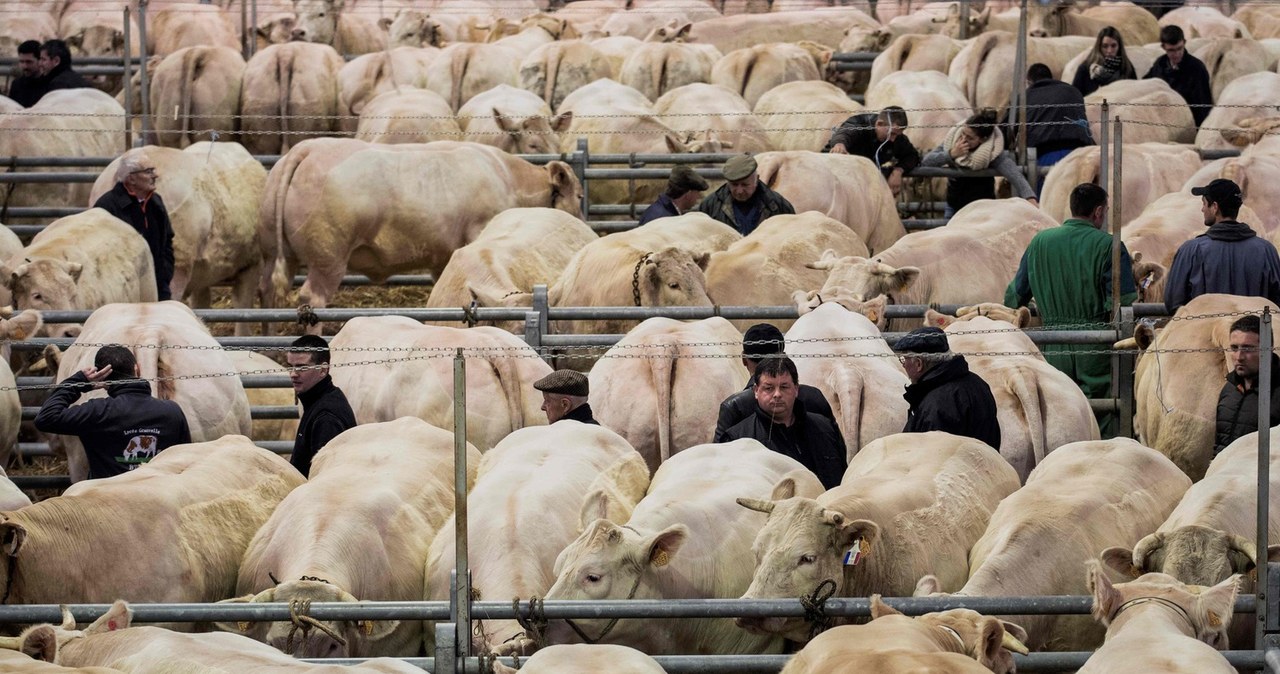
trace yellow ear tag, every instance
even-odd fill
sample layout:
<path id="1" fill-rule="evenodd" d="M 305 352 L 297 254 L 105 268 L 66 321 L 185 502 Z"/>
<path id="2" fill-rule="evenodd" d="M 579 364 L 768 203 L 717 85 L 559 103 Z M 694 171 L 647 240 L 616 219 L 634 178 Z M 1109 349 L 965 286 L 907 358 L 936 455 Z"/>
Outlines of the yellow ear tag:
<path id="1" fill-rule="evenodd" d="M 664 550 L 659 550 L 652 560 L 654 565 L 658 567 L 666 566 L 669 562 L 669 558 L 668 553 Z"/>
<path id="2" fill-rule="evenodd" d="M 237 627 L 243 632 L 247 632 L 250 627 L 250 621 L 241 621 L 237 623 Z"/>
<path id="3" fill-rule="evenodd" d="M 371 635 L 373 631 L 374 627 L 374 622 L 370 620 L 361 621 L 361 627 L 366 637 Z"/>
<path id="4" fill-rule="evenodd" d="M 1213 611 L 1208 611 L 1208 622 L 1211 627 L 1219 627 L 1222 625 L 1222 621 L 1218 615 Z"/>

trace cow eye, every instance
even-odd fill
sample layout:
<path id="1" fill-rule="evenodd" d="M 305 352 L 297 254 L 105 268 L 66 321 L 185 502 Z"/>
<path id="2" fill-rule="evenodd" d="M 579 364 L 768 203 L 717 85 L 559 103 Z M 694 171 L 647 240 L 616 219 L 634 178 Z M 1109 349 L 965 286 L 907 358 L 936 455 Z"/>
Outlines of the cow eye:
<path id="1" fill-rule="evenodd" d="M 585 579 L 590 583 L 598 583 L 601 579 L 601 575 L 589 573 L 585 575 Z"/>
<path id="2" fill-rule="evenodd" d="M 668 284 L 669 288 L 676 290 L 680 289 L 680 287 L 678 283 L 670 283 Z"/>
<path id="3" fill-rule="evenodd" d="M 816 562 L 816 555 L 810 554 L 806 554 L 801 557 L 800 562 L 802 564 L 812 564 Z"/>
<path id="4" fill-rule="evenodd" d="M 43 299 L 42 294 L 37 292 L 32 294 L 32 299 L 35 301 L 42 301 Z"/>

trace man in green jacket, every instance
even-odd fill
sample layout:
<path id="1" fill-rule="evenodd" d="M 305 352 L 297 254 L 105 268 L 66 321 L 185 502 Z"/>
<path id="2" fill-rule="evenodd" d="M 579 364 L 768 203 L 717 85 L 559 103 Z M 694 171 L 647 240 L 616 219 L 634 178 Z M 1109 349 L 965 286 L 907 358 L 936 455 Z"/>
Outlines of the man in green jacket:
<path id="1" fill-rule="evenodd" d="M 1015 277 L 1006 290 L 1004 304 L 1012 308 L 1025 306 L 1034 298 L 1045 327 L 1068 329 L 1105 329 L 1110 327 L 1112 310 L 1112 236 L 1101 230 L 1107 208 L 1108 195 L 1100 186 L 1086 183 L 1076 186 L 1070 196 L 1071 219 L 1059 226 L 1039 233 L 1034 237 L 1024 254 Z M 1072 378 L 1089 398 L 1105 398 L 1110 396 L 1111 374 L 1110 357 L 1105 354 L 1075 354 L 1079 351 L 1098 351 L 1097 345 L 1045 345 L 1042 350 L 1048 362 Z M 1129 252 L 1121 244 L 1120 303 L 1127 306 L 1137 298 Z M 1099 424 L 1104 438 L 1114 435 L 1114 414 L 1099 414 Z"/>

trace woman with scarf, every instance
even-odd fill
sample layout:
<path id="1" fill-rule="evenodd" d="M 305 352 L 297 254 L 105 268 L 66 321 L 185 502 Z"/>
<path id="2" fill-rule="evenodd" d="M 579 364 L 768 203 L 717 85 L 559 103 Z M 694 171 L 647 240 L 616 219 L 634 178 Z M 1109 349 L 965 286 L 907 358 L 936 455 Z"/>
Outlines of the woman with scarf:
<path id="1" fill-rule="evenodd" d="M 1003 135 L 996 129 L 997 111 L 986 107 L 962 123 L 951 128 L 943 144 L 930 152 L 922 159 L 921 166 L 944 167 L 973 170 L 993 169 L 1009 182 L 1015 195 L 1039 206 L 1035 193 L 1011 154 L 1004 150 Z M 994 177 L 948 177 L 944 216 L 950 218 L 954 213 L 973 201 L 996 198 Z"/>
<path id="2" fill-rule="evenodd" d="M 1085 61 L 1077 69 L 1071 84 L 1085 97 L 1101 87 L 1120 80 L 1137 79 L 1135 68 L 1127 56 L 1121 35 L 1117 29 L 1111 26 L 1106 26 L 1099 32 L 1094 46 Z"/>

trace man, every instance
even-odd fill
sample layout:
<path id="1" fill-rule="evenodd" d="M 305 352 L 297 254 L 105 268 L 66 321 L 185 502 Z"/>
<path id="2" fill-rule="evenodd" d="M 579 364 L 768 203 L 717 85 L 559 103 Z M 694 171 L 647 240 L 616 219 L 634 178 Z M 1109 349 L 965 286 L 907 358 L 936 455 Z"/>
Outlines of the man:
<path id="1" fill-rule="evenodd" d="M 729 442 L 743 438 L 755 439 L 774 451 L 797 460 L 816 475 L 827 490 L 838 486 L 847 467 L 846 448 L 841 435 L 834 423 L 819 415 L 806 411 L 803 402 L 798 401 L 798 372 L 790 358 L 772 356 L 764 359 L 756 369 L 756 379 L 753 391 L 756 404 L 755 413 L 733 426 L 727 432 L 724 441 Z"/>
<path id="2" fill-rule="evenodd" d="M 63 89 L 90 88 L 91 86 L 84 78 L 72 70 L 72 56 L 67 45 L 63 40 L 53 39 L 41 44 L 39 66 L 42 73 L 42 88 L 40 92 L 40 97 L 51 91 Z"/>
<path id="3" fill-rule="evenodd" d="M 133 470 L 154 458 L 157 453 L 172 446 L 191 442 L 189 427 L 182 409 L 175 401 L 154 399 L 149 382 L 139 379 L 140 371 L 134 354 L 124 346 L 109 345 L 99 348 L 94 358 L 94 365 L 72 375 L 59 384 L 41 408 L 35 420 L 35 427 L 43 432 L 78 436 L 83 444 L 88 464 L 88 479 L 107 478 Z M 92 399 L 73 407 L 74 403 L 90 388 L 106 388 L 109 397 Z"/>
<path id="4" fill-rule="evenodd" d="M 1026 306 L 1033 298 L 1046 327 L 1062 326 L 1077 329 L 1105 329 L 1110 323 L 1114 309 L 1112 299 L 1112 269 L 1113 237 L 1101 230 L 1108 207 L 1108 195 L 1100 186 L 1084 182 L 1073 189 L 1068 203 L 1073 217 L 1059 226 L 1038 233 L 1027 247 L 1014 278 L 1006 289 L 1004 304 L 1012 308 Z M 1079 351 L 1097 350 L 1089 345 L 1045 345 L 1043 349 L 1046 360 L 1077 383 L 1088 398 L 1104 398 L 1110 396 L 1111 358 L 1105 354 L 1074 354 Z M 1138 297 L 1129 253 L 1122 242 L 1119 272 L 1121 306 L 1128 306 Z M 1098 414 L 1100 429 L 1106 438 L 1116 422 L 1114 414 Z"/>
<path id="5" fill-rule="evenodd" d="M 697 206 L 708 187 L 708 182 L 687 165 L 679 165 L 672 170 L 665 193 L 659 196 L 657 200 L 646 209 L 639 219 L 638 224 L 642 225 L 657 218 L 678 216 Z"/>
<path id="6" fill-rule="evenodd" d="M 1164 80 L 1176 92 L 1183 97 L 1191 109 L 1196 127 L 1200 126 L 1209 113 L 1213 104 L 1209 73 L 1203 62 L 1188 53 L 1185 47 L 1185 38 L 1182 28 L 1176 25 L 1167 25 L 1162 28 L 1160 34 L 1160 44 L 1165 53 L 1157 59 L 1143 78 L 1158 78 Z"/>
<path id="7" fill-rule="evenodd" d="M 979 440 L 996 449 L 1000 448 L 1001 436 L 995 400 L 987 383 L 969 370 L 965 357 L 950 353 L 946 334 L 937 327 L 926 327 L 913 330 L 898 340 L 893 346 L 911 382 L 903 395 L 909 404 L 908 418 L 903 433 L 942 431 Z"/>
<path id="8" fill-rule="evenodd" d="M 1247 224 L 1236 221 L 1243 199 L 1241 189 L 1232 180 L 1216 179 L 1205 186 L 1192 189 L 1192 194 L 1202 197 L 1202 212 L 1208 232 L 1180 245 L 1166 278 L 1165 305 L 1170 314 L 1199 295 L 1213 293 L 1261 297 L 1280 303 L 1280 257 L 1272 244 L 1257 235 Z"/>
<path id="9" fill-rule="evenodd" d="M 1048 66 L 1042 63 L 1035 63 L 1028 69 L 1026 94 L 1027 120 L 1027 146 L 1035 148 L 1037 165 L 1043 168 L 1054 165 L 1074 149 L 1094 144 L 1088 125 L 1083 96 L 1075 87 L 1054 77 Z M 1006 114 L 1009 144 L 1012 148 L 1016 143 L 1018 128 L 1015 110 L 1011 107 Z M 1042 176 L 1035 185 L 1037 198 L 1040 194 L 1043 182 Z"/>
<path id="10" fill-rule="evenodd" d="M 702 200 L 697 210 L 736 229 L 745 237 L 764 220 L 775 215 L 796 213 L 793 206 L 782 196 L 759 182 L 756 171 L 758 163 L 750 154 L 742 154 L 731 158 L 724 164 L 723 173 L 727 183 Z"/>
<path id="11" fill-rule="evenodd" d="M 1228 445 L 1238 438 L 1258 430 L 1259 398 L 1257 389 L 1260 365 L 1260 339 L 1261 321 L 1257 315 L 1248 315 L 1238 319 L 1231 325 L 1229 333 L 1228 360 L 1233 370 L 1226 375 L 1226 381 L 1219 395 L 1216 416 L 1215 443 L 1213 453 L 1215 457 Z M 1280 355 L 1271 353 L 1271 424 L 1280 423 Z"/>
<path id="12" fill-rule="evenodd" d="M 563 369 L 557 370 L 535 382 L 533 387 L 543 394 L 542 410 L 546 413 L 549 425 L 563 419 L 572 420 L 587 424 L 599 425 L 595 419 L 588 403 L 589 387 L 588 378 L 580 372 Z"/>
<path id="13" fill-rule="evenodd" d="M 292 388 L 304 408 L 290 461 L 301 474 L 308 477 L 314 455 L 336 436 L 358 424 L 346 396 L 333 382 L 329 374 L 330 352 L 324 339 L 316 335 L 305 335 L 295 340 L 286 356 Z"/>
<path id="14" fill-rule="evenodd" d="M 863 113 L 851 116 L 834 131 L 823 151 L 835 154 L 850 154 L 866 157 L 879 167 L 895 198 L 901 193 L 903 176 L 916 168 L 920 163 L 920 154 L 904 133 L 909 123 L 906 111 L 898 106 L 889 106 L 877 113 Z"/>
<path id="15" fill-rule="evenodd" d="M 145 154 L 139 152 L 125 155 L 116 171 L 116 185 L 97 200 L 94 207 L 103 209 L 117 218 L 131 225 L 146 241 L 153 257 L 158 299 L 163 301 L 171 298 L 170 285 L 174 271 L 173 230 L 163 201 L 156 191 L 158 177 L 154 165 L 149 162 Z"/>
<path id="16" fill-rule="evenodd" d="M 721 403 L 713 442 L 723 442 L 728 429 L 755 413 L 757 406 L 754 394 L 756 369 L 763 358 L 784 355 L 784 336 L 778 328 L 770 324 L 761 323 L 752 326 L 744 333 L 742 362 L 748 371 L 749 379 L 744 390 L 730 396 Z M 801 384 L 798 388 L 798 398 L 807 411 L 818 414 L 836 423 L 832 409 L 820 390 L 814 387 Z"/>
<path id="17" fill-rule="evenodd" d="M 7 96 L 24 107 L 30 107 L 38 101 L 43 93 L 41 74 L 39 63 L 40 43 L 34 40 L 29 40 L 20 44 L 18 48 L 18 76 L 10 84 Z"/>

